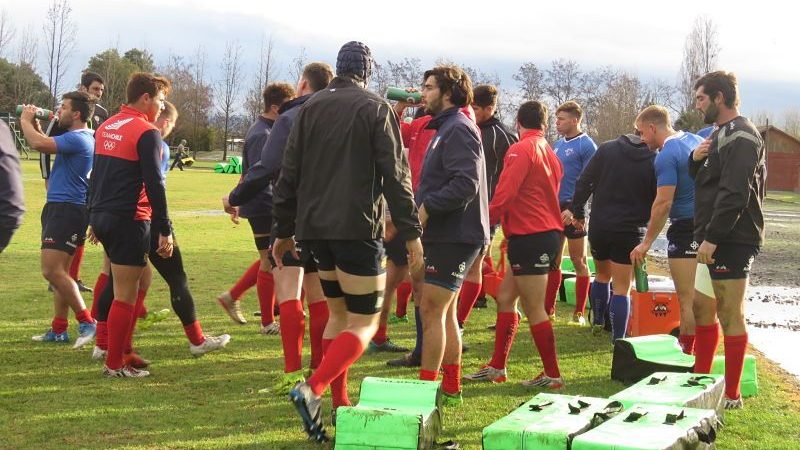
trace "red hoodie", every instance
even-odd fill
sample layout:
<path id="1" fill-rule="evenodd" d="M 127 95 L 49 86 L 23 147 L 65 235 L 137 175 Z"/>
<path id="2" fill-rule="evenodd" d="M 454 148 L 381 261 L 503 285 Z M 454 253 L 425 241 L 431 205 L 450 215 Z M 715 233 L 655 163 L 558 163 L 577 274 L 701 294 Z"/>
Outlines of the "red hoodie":
<path id="1" fill-rule="evenodd" d="M 503 231 L 506 237 L 534 234 L 554 230 L 563 231 L 558 196 L 560 181 L 563 173 L 561 162 L 549 146 L 541 130 L 529 130 L 522 135 L 520 141 L 509 147 L 504 160 L 504 168 L 500 176 L 496 190 L 489 206 L 490 224 L 502 223 Z"/>

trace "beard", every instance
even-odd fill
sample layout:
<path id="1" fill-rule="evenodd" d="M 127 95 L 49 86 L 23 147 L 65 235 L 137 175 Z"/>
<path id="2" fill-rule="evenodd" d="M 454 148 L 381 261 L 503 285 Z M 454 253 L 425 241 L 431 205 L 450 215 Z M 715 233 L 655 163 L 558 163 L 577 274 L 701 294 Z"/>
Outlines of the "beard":
<path id="1" fill-rule="evenodd" d="M 441 97 L 440 97 L 426 103 L 425 107 L 426 111 L 433 115 L 437 114 L 443 110 L 443 102 Z"/>
<path id="2" fill-rule="evenodd" d="M 717 120 L 719 114 L 719 110 L 717 106 L 712 101 L 707 108 L 703 113 L 704 117 L 703 118 L 705 124 L 710 125 L 714 124 Z"/>

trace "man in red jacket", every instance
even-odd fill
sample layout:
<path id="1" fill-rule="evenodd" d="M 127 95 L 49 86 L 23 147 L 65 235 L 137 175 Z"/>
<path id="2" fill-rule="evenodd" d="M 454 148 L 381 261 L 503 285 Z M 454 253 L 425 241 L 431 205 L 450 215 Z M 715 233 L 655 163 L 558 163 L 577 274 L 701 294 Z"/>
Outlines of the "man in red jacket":
<path id="1" fill-rule="evenodd" d="M 544 371 L 532 380 L 522 382 L 523 385 L 559 389 L 565 386 L 558 367 L 553 329 L 545 308 L 545 296 L 549 269 L 558 252 L 563 224 L 560 218 L 558 195 L 562 171 L 561 163 L 544 138 L 548 110 L 538 101 L 528 101 L 520 106 L 516 117 L 520 140 L 508 149 L 498 184 L 489 208 L 491 224 L 501 223 L 508 242 L 508 258 L 513 276 L 504 278 L 497 300 L 498 308 L 494 355 L 491 361 L 475 374 L 464 376 L 471 380 L 502 382 L 507 381 L 506 365 L 511 346 L 519 324 L 516 308 L 517 297 L 522 299 L 522 308 L 529 320 L 531 334 L 541 357 Z"/>

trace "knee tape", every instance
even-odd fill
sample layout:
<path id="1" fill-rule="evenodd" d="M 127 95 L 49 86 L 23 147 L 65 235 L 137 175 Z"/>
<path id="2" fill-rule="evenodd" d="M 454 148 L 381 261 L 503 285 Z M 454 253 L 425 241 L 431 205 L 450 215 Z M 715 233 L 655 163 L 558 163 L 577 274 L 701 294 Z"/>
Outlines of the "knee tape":
<path id="1" fill-rule="evenodd" d="M 271 236 L 267 235 L 266 236 L 262 236 L 254 237 L 255 244 L 257 249 L 260 250 L 265 250 L 269 248 L 270 246 L 270 237 Z"/>
<path id="2" fill-rule="evenodd" d="M 332 281 L 328 280 L 320 279 L 321 286 L 325 297 L 330 298 L 337 298 L 346 297 L 341 288 L 338 281 Z"/>
<path id="3" fill-rule="evenodd" d="M 368 315 L 379 313 L 381 310 L 384 298 L 384 291 L 383 290 L 361 295 L 345 294 L 345 300 L 346 308 L 349 313 Z"/>

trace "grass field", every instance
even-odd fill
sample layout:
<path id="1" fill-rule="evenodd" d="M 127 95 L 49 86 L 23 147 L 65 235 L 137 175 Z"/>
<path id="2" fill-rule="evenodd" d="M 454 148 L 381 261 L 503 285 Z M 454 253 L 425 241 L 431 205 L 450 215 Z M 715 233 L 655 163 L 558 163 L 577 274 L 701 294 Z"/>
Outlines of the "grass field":
<path id="1" fill-rule="evenodd" d="M 151 377 L 141 380 L 102 378 L 101 364 L 90 361 L 91 349 L 73 350 L 67 346 L 32 343 L 30 337 L 48 328 L 51 312 L 51 298 L 39 270 L 39 214 L 44 201 L 43 184 L 33 161 L 23 163 L 28 214 L 0 261 L 0 449 L 93 448 L 256 448 L 279 449 L 331 448 L 308 443 L 293 410 L 283 395 L 258 395 L 256 390 L 268 386 L 282 371 L 280 337 L 258 335 L 257 317 L 245 326 L 233 324 L 214 301 L 216 295 L 229 287 L 256 257 L 248 225 L 235 226 L 219 211 L 221 198 L 236 181 L 236 176 L 216 174 L 207 170 L 173 171 L 168 178 L 168 196 L 176 233 L 183 252 L 200 319 L 207 333 L 231 333 L 232 339 L 226 350 L 197 359 L 191 357 L 179 320 L 174 316 L 137 335 L 136 344 L 141 354 L 152 361 Z M 761 395 L 746 400 L 745 409 L 729 413 L 717 445 L 723 449 L 779 449 L 800 448 L 800 400 L 795 383 L 766 360 L 759 359 Z M 539 372 L 540 365 L 526 327 L 522 327 L 512 352 L 509 370 L 511 382 L 499 385 L 477 384 L 464 386 L 465 403 L 460 409 L 446 410 L 443 439 L 456 439 L 464 449 L 480 449 L 480 430 L 537 393 L 516 383 Z M 607 397 L 624 387 L 609 379 L 611 355 L 608 339 L 567 325 L 568 309 L 562 305 L 555 328 L 561 368 L 567 383 L 565 393 Z M 464 371 L 472 371 L 489 359 L 494 333 L 484 328 L 495 320 L 491 301 L 489 310 L 475 310 L 464 337 L 472 348 L 464 356 Z M 357 401 L 359 381 L 366 375 L 415 378 L 416 371 L 390 370 L 384 363 L 391 355 L 365 355 L 351 372 L 350 398 Z M 101 249 L 88 247 L 81 276 L 87 284 L 93 284 L 101 263 Z M 156 278 L 147 300 L 150 310 L 170 307 L 165 283 Z M 413 345 L 413 324 L 390 327 L 390 335 L 399 345 Z M 242 298 L 245 311 L 258 309 L 253 291 Z M 69 332 L 74 336 L 77 328 L 73 320 Z M 329 404 L 326 400 L 325 415 L 329 417 Z"/>

